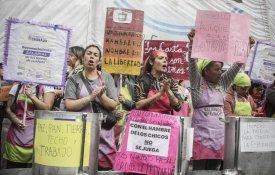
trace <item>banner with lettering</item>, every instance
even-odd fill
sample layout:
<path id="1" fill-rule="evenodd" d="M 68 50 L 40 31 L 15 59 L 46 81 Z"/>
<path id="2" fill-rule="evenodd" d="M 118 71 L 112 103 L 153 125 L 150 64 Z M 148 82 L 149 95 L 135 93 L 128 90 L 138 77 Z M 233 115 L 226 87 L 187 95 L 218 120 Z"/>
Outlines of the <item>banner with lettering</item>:
<path id="1" fill-rule="evenodd" d="M 141 63 L 142 37 L 144 18 L 144 12 L 139 10 L 134 10 L 114 8 L 107 8 L 104 41 L 103 55 L 102 66 L 102 70 L 111 73 L 133 75 L 140 75 Z"/>
<path id="2" fill-rule="evenodd" d="M 250 19 L 248 16 L 224 12 L 198 10 L 197 13 L 195 25 L 195 29 L 196 31 L 193 43 L 192 53 L 191 58 L 203 58 L 211 60 L 224 62 L 229 63 L 240 62 L 245 63 L 248 57 L 250 49 L 249 41 L 250 31 Z"/>
<path id="3" fill-rule="evenodd" d="M 240 144 L 241 152 L 268 152 L 275 151 L 275 122 L 270 121 L 250 122 L 244 121 L 243 123 L 241 120 L 240 125 Z"/>
<path id="4" fill-rule="evenodd" d="M 44 119 L 37 119 L 36 122 L 35 134 L 34 145 L 34 162 L 42 165 L 60 167 L 80 167 L 81 152 L 82 134 L 82 130 L 83 122 L 69 121 L 56 120 Z M 84 157 L 84 166 L 89 166 L 90 149 L 91 123 L 87 122 L 85 138 Z"/>
<path id="5" fill-rule="evenodd" d="M 161 50 L 167 53 L 168 58 L 168 62 L 167 73 L 172 77 L 179 80 L 187 80 L 189 79 L 188 68 L 188 63 L 186 57 L 186 53 L 188 50 L 188 42 L 180 41 L 174 41 L 154 40 L 145 40 L 144 43 L 144 50 L 143 61 L 145 64 L 145 61 L 148 57 L 151 51 L 156 50 Z"/>
<path id="6" fill-rule="evenodd" d="M 274 82 L 274 78 L 273 74 L 275 73 L 275 45 L 274 45 L 267 43 L 261 42 L 257 42 L 254 52 L 254 56 L 253 57 L 252 62 L 249 73 L 250 77 L 253 81 L 258 82 L 265 84 L 271 84 Z"/>
<path id="7" fill-rule="evenodd" d="M 54 25 L 38 23 L 9 18 L 6 25 L 4 60 L 4 79 L 14 81 L 34 83 L 40 84 L 60 86 L 64 85 L 67 62 L 66 64 L 67 59 L 70 39 L 70 29 L 58 25 Z"/>
<path id="8" fill-rule="evenodd" d="M 121 150 L 117 152 L 114 170 L 124 172 L 129 172 L 145 174 L 156 175 L 163 174 L 170 175 L 174 174 L 176 160 L 176 156 L 178 145 L 180 126 L 179 118 L 169 115 L 146 111 L 132 110 L 130 113 L 130 117 L 127 122 L 126 127 L 126 132 L 122 143 Z"/>
<path id="9" fill-rule="evenodd" d="M 10 89 L 11 91 L 12 85 L 8 85 L 10 86 L 4 86 L 0 87 L 0 102 L 3 102 L 8 100 L 9 94 Z"/>

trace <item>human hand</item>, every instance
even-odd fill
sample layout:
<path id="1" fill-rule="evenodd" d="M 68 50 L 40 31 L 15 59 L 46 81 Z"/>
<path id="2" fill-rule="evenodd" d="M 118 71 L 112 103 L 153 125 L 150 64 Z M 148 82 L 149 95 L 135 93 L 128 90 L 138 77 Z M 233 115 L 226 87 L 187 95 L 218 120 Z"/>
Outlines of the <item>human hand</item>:
<path id="1" fill-rule="evenodd" d="M 17 119 L 13 121 L 13 122 L 17 128 L 21 129 L 25 129 L 26 125 L 23 124 L 23 121 L 17 118 Z"/>
<path id="2" fill-rule="evenodd" d="M 124 103 L 125 103 L 126 99 L 125 98 L 121 93 L 118 97 L 119 102 Z"/>
<path id="3" fill-rule="evenodd" d="M 27 85 L 25 88 L 25 94 L 29 97 L 34 96 L 33 91 L 33 86 L 31 85 Z"/>
<path id="4" fill-rule="evenodd" d="M 164 93 L 169 91 L 170 89 L 170 85 L 171 81 L 168 79 L 164 79 L 166 80 L 163 80 L 160 84 L 161 89 L 160 90 L 161 95 Z"/>
<path id="5" fill-rule="evenodd" d="M 120 119 L 124 116 L 125 112 L 124 110 L 119 110 L 115 112 L 115 117 L 118 119 Z"/>
<path id="6" fill-rule="evenodd" d="M 191 30 L 187 35 L 188 37 L 190 42 L 188 43 L 191 45 L 192 45 L 194 36 L 195 36 L 195 30 L 193 27 Z"/>
<path id="7" fill-rule="evenodd" d="M 55 93 L 55 98 L 58 99 L 62 97 L 63 97 L 64 93 L 64 91 L 62 90 L 57 90 L 56 88 Z"/>
<path id="8" fill-rule="evenodd" d="M 255 39 L 251 36 L 249 36 L 249 38 L 250 50 L 255 44 Z"/>
<path id="9" fill-rule="evenodd" d="M 104 85 L 100 87 L 99 86 L 99 90 L 98 88 L 99 92 L 98 95 L 99 97 L 103 95 L 106 91 L 106 86 Z"/>

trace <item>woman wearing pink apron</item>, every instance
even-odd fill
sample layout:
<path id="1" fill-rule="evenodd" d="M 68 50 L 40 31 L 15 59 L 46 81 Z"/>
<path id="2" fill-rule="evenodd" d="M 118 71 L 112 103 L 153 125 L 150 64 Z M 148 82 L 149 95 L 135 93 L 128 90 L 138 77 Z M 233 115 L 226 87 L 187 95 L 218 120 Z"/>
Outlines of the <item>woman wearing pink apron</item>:
<path id="1" fill-rule="evenodd" d="M 223 93 L 230 85 L 236 75 L 243 64 L 241 63 L 234 63 L 227 71 L 222 74 L 222 69 L 223 63 L 214 61 L 199 60 L 197 64 L 196 59 L 191 58 L 192 44 L 195 33 L 193 28 L 188 35 L 190 41 L 188 54 L 189 60 L 189 70 L 192 99 L 194 110 L 192 121 L 192 126 L 194 129 L 193 160 L 193 170 L 218 170 L 224 157 L 224 123 L 220 120 L 225 118 L 223 108 L 224 104 Z M 253 39 L 249 42 L 253 45 Z"/>
<path id="2" fill-rule="evenodd" d="M 117 98 L 115 85 L 112 76 L 108 73 L 98 71 L 98 66 L 101 59 L 101 52 L 98 46 L 94 45 L 90 45 L 85 48 L 84 54 L 84 59 L 83 61 L 84 71 L 74 75 L 69 78 L 66 85 L 64 98 L 65 100 L 65 106 L 68 111 L 94 112 L 92 106 L 94 102 L 100 104 L 100 108 L 104 108 L 106 110 L 111 111 L 115 110 L 117 104 L 116 100 Z M 114 134 L 114 129 L 113 127 L 109 129 L 101 128 L 100 135 L 100 139 L 98 157 L 98 166 L 99 170 L 108 170 L 112 169 L 115 160 L 116 148 Z M 86 80 L 88 85 L 91 90 L 90 94 L 84 83 Z M 83 81 L 81 76 L 83 76 Z"/>
<path id="3" fill-rule="evenodd" d="M 51 87 L 23 85 L 23 86 L 16 84 L 11 89 L 7 107 L 7 112 L 8 116 L 12 123 L 7 134 L 7 138 L 5 146 L 6 150 L 3 157 L 7 160 L 7 168 L 25 168 L 29 166 L 32 162 L 32 158 L 34 122 L 34 110 L 50 110 L 53 104 L 54 100 L 54 89 Z M 16 112 L 12 111 L 11 106 L 16 99 Z M 23 117 L 26 114 L 26 119 L 24 124 Z M 18 96 L 15 100 L 15 97 L 18 90 Z M 27 107 L 25 110 L 25 105 Z"/>
<path id="4" fill-rule="evenodd" d="M 164 51 L 156 50 L 151 52 L 148 58 L 145 63 L 144 74 L 140 75 L 137 79 L 135 88 L 136 102 L 136 109 L 140 109 L 149 111 L 162 113 L 167 114 L 171 114 L 173 109 L 179 112 L 183 100 L 178 92 L 178 87 L 177 82 L 166 74 L 168 62 L 167 61 L 167 55 Z"/>

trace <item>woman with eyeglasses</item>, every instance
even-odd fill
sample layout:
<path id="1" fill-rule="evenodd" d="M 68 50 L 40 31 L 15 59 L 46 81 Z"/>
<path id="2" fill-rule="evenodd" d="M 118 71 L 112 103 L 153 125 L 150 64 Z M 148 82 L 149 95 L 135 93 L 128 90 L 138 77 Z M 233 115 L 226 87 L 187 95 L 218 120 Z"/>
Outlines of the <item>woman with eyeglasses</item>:
<path id="1" fill-rule="evenodd" d="M 265 95 L 265 92 L 266 86 L 260 83 L 253 82 L 252 81 L 251 86 L 249 90 L 249 93 L 253 99 L 258 109 L 260 109 L 262 107 Z"/>
<path id="2" fill-rule="evenodd" d="M 230 87 L 226 93 L 224 105 L 224 110 L 225 116 L 252 116 L 256 113 L 257 109 L 257 107 L 253 100 L 253 98 L 249 95 L 248 91 L 251 85 L 251 81 L 248 75 L 244 73 L 238 73 L 234 79 L 233 82 L 232 86 Z"/>

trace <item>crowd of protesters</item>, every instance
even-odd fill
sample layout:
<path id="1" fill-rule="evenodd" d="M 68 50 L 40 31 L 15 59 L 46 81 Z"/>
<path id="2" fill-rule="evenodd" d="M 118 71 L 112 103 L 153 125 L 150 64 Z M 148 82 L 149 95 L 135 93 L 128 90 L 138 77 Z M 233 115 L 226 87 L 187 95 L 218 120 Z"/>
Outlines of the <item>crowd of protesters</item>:
<path id="1" fill-rule="evenodd" d="M 243 65 L 242 63 L 234 63 L 226 72 L 222 72 L 223 62 L 191 58 L 192 43 L 196 30 L 192 30 L 188 35 L 190 41 L 188 56 L 189 61 L 190 91 L 183 85 L 184 80 L 176 80 L 167 74 L 168 58 L 165 52 L 161 50 L 153 50 L 145 61 L 141 75 L 137 76 L 124 75 L 120 77 L 101 71 L 100 65 L 102 53 L 98 45 L 90 45 L 84 48 L 77 46 L 71 47 L 67 61 L 68 67 L 66 78 L 66 86 L 62 88 L 56 88 L 40 85 L 23 85 L 19 83 L 14 83 L 7 102 L 0 104 L 1 110 L 1 125 L 4 117 L 8 118 L 11 122 L 5 143 L 5 152 L 3 157 L 7 160 L 7 168 L 31 167 L 32 157 L 34 117 L 34 109 L 85 112 L 93 113 L 104 110 L 109 112 L 116 117 L 117 123 L 111 128 L 101 128 L 100 135 L 98 166 L 100 170 L 110 170 L 113 166 L 118 144 L 118 139 L 124 125 L 127 112 L 133 109 L 150 111 L 179 116 L 192 116 L 192 125 L 194 129 L 193 164 L 193 170 L 218 170 L 223 159 L 224 149 L 224 124 L 221 120 L 226 116 L 256 116 L 275 117 L 275 82 L 265 90 L 266 85 L 251 81 L 248 75 L 240 71 Z M 250 46 L 253 47 L 255 41 L 250 37 Z M 25 99 L 28 104 L 27 109 L 23 108 Z M 22 121 L 24 113 L 26 113 L 26 121 Z M 1 80 L 1 85 L 5 84 Z"/>

